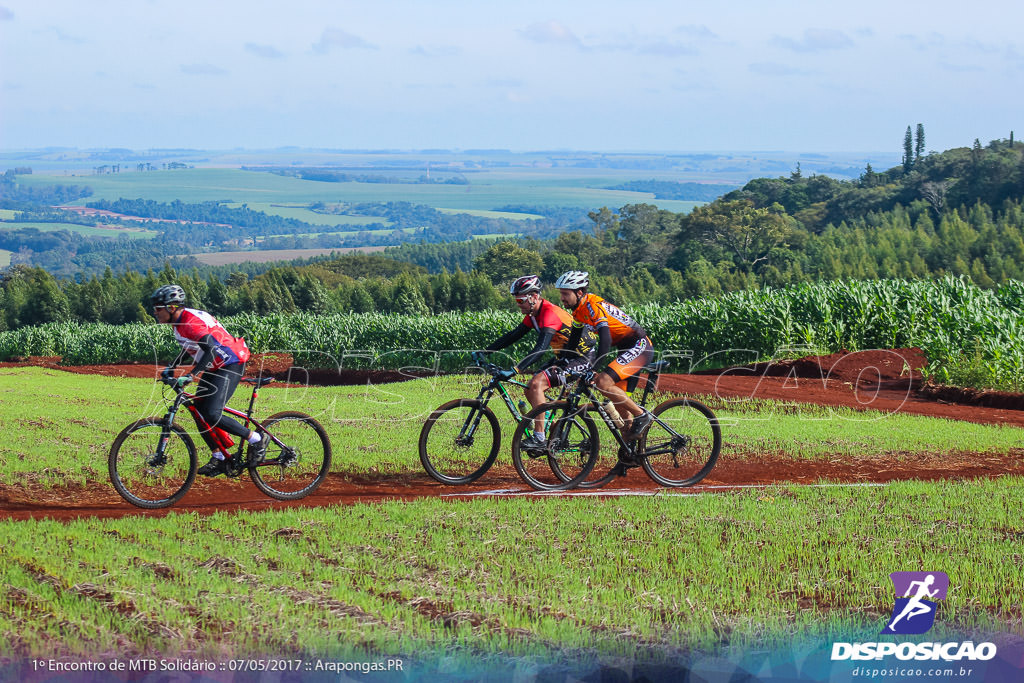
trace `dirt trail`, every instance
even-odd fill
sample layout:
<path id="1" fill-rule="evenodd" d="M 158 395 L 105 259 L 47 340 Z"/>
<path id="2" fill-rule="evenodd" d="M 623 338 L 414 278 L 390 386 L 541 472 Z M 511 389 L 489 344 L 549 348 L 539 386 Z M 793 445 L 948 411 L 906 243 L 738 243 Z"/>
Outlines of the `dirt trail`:
<path id="1" fill-rule="evenodd" d="M 765 453 L 728 454 L 699 486 L 676 490 L 661 489 L 637 468 L 595 493 L 537 494 L 524 485 L 509 464 L 498 464 L 478 482 L 469 486 L 454 487 L 437 484 L 425 474 L 364 476 L 333 474 L 315 494 L 296 502 L 273 501 L 262 495 L 245 476 L 236 481 L 199 479 L 181 502 L 169 510 L 145 511 L 126 504 L 109 485 L 54 489 L 37 486 L 0 486 L 0 518 L 22 519 L 37 518 L 70 519 L 85 517 L 113 518 L 128 515 L 164 515 L 174 511 L 208 514 L 221 510 L 256 510 L 298 506 L 305 507 L 442 496 L 457 500 L 470 496 L 555 495 L 688 494 L 785 483 L 881 484 L 892 481 L 988 478 L 1009 475 L 1024 476 L 1024 451 L 1024 447 L 998 457 L 966 452 L 943 456 L 911 453 L 882 457 L 806 461 Z M 722 372 L 661 376 L 660 390 L 715 396 L 727 400 L 769 399 L 938 417 L 982 423 L 1024 426 L 1024 397 L 1014 394 L 963 392 L 925 386 L 920 373 L 926 362 L 919 348 L 838 354 L 742 367 Z M 127 377 L 157 377 L 161 366 L 136 365 L 59 367 L 59 358 L 32 358 L 0 364 L 0 368 L 34 365 L 74 372 Z M 380 383 L 409 378 L 392 371 L 321 371 L 309 374 L 309 382 L 330 385 Z M 278 356 L 259 359 L 265 371 L 287 381 L 291 358 Z"/>

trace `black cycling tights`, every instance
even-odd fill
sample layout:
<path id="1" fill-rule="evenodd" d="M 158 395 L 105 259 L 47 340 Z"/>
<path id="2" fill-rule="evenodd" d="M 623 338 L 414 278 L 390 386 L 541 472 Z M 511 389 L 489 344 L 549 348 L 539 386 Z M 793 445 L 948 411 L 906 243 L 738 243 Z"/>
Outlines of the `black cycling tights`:
<path id="1" fill-rule="evenodd" d="M 211 426 L 218 427 L 231 434 L 245 439 L 251 431 L 229 415 L 223 414 L 223 408 L 234 392 L 244 371 L 244 363 L 237 363 L 221 367 L 216 370 L 208 370 L 202 373 L 197 389 L 194 404 L 201 417 Z M 213 451 L 221 449 L 208 431 L 200 428 L 201 436 Z"/>

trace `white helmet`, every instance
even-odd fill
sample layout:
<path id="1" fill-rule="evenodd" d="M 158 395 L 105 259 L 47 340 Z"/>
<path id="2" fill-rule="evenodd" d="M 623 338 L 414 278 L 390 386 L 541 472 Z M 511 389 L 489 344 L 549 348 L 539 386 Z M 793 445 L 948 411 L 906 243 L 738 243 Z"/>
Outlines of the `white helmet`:
<path id="1" fill-rule="evenodd" d="M 585 271 L 569 271 L 562 274 L 554 283 L 554 288 L 561 289 L 578 290 L 589 286 L 589 273 Z"/>

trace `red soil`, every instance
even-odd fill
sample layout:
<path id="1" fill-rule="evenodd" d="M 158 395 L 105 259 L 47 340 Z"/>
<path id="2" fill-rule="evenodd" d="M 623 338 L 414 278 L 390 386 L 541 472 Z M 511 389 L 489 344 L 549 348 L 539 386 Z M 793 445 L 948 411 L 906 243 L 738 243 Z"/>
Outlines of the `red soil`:
<path id="1" fill-rule="evenodd" d="M 732 400 L 767 399 L 940 417 L 982 423 L 1024 425 L 1024 397 L 1010 394 L 958 392 L 948 388 L 924 386 L 920 373 L 927 361 L 918 348 L 887 351 L 848 352 L 690 375 L 663 375 L 659 389 L 691 395 L 704 394 Z M 244 476 L 237 481 L 199 479 L 181 502 L 169 510 L 143 511 L 126 504 L 109 485 L 78 488 L 45 489 L 36 485 L 0 486 L 0 517 L 18 519 L 37 518 L 118 517 L 131 514 L 162 515 L 172 511 L 260 510 L 292 506 L 318 506 L 433 496 L 452 496 L 456 500 L 468 495 L 536 495 L 521 482 L 503 454 L 498 464 L 475 485 L 456 487 L 439 485 L 425 474 L 356 476 L 333 474 L 316 493 L 303 500 L 289 503 L 267 499 Z M 629 492 L 665 495 L 704 492 L 756 485 L 820 482 L 866 484 L 911 479 L 969 479 L 1024 474 L 1024 448 L 996 457 L 967 452 L 953 456 L 910 453 L 866 459 L 796 460 L 767 453 L 751 453 L 722 459 L 707 479 L 697 486 L 679 490 L 662 490 L 639 469 L 601 489 L 600 496 Z M 161 366 L 135 365 L 61 367 L 58 358 L 32 358 L 0 364 L 0 368 L 33 365 L 69 371 L 127 377 L 157 377 Z M 377 383 L 409 378 L 392 371 L 322 371 L 308 377 L 311 383 L 335 385 Z M 257 357 L 265 372 L 288 382 L 301 378 L 287 373 L 292 360 L 285 356 Z"/>

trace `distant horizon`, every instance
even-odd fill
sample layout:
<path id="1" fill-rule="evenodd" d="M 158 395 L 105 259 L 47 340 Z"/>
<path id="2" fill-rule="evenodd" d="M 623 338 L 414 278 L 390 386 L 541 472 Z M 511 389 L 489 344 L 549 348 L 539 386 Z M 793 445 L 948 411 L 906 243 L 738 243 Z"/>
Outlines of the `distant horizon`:
<path id="1" fill-rule="evenodd" d="M 846 154 L 893 154 L 893 150 L 873 149 L 834 149 L 820 150 L 779 148 L 761 149 L 754 148 L 688 149 L 667 149 L 557 148 L 534 147 L 514 148 L 493 147 L 489 148 L 469 147 L 464 148 L 412 147 L 382 147 L 344 148 L 321 146 L 280 145 L 274 146 L 222 147 L 171 147 L 149 146 L 128 147 L 116 145 L 98 146 L 49 145 L 45 146 L 0 148 L 0 154 L 12 154 L 24 152 L 52 152 L 69 151 L 92 152 L 98 151 L 117 152 L 216 152 L 221 153 L 256 152 L 310 151 L 343 154 L 497 154 L 501 153 L 522 155 L 535 154 L 593 154 L 665 156 L 715 154 L 790 154 L 813 155 Z M 969 143 L 956 147 L 970 147 Z M 937 152 L 946 150 L 932 150 Z"/>
<path id="2" fill-rule="evenodd" d="M 55 147 L 0 151 L 0 170 L 23 167 L 39 175 L 65 176 L 120 175 L 159 170 L 182 172 L 182 166 L 198 169 L 330 168 L 358 173 L 431 172 L 473 175 L 526 172 L 541 177 L 556 176 L 598 179 L 617 177 L 622 181 L 650 180 L 740 185 L 754 178 L 787 175 L 799 169 L 808 175 L 823 174 L 842 179 L 858 178 L 869 165 L 880 172 L 900 164 L 901 150 L 866 152 L 837 152 L 770 150 L 692 150 L 682 151 L 530 149 L 520 151 L 507 149 L 369 148 L 348 149 L 288 146 L 260 149 L 250 148 L 216 149 L 158 147 L 142 149 L 119 147 L 84 148 Z"/>

